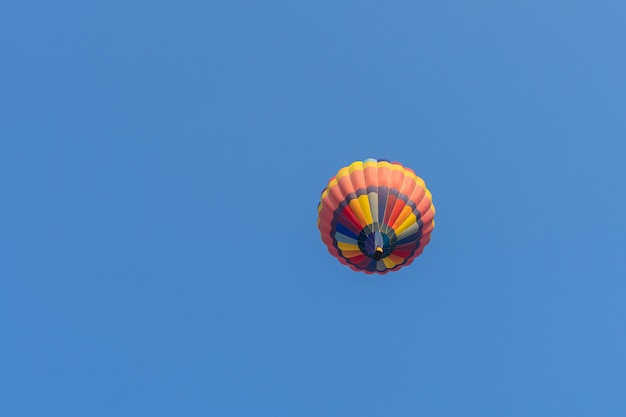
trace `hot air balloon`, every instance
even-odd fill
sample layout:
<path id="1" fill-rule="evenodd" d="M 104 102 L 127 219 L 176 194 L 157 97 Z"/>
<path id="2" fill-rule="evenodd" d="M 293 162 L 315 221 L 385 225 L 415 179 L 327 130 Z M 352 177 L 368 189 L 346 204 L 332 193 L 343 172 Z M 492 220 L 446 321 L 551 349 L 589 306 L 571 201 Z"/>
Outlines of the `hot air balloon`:
<path id="1" fill-rule="evenodd" d="M 341 168 L 335 176 L 331 178 L 322 193 L 318 207 L 318 226 L 323 243 L 327 246 L 329 252 L 343 264 L 355 271 L 382 274 L 399 269 L 412 263 L 415 258 L 420 255 L 429 241 L 434 225 L 435 208 L 432 202 L 432 197 L 423 180 L 410 169 L 398 163 L 380 159 L 367 159 L 363 161 L 357 161 L 346 167 Z"/>

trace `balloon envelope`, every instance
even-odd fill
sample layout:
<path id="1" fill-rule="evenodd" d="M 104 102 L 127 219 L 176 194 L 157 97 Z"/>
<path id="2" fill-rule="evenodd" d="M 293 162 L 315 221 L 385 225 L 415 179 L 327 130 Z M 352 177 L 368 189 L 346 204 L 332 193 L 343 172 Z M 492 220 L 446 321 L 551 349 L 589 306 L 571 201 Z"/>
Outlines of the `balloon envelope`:
<path id="1" fill-rule="evenodd" d="M 318 208 L 318 225 L 322 240 L 332 255 L 345 265 L 356 271 L 383 274 L 410 264 L 423 250 L 430 240 L 430 235 L 434 227 L 435 208 L 432 202 L 432 197 L 423 180 L 410 169 L 398 163 L 379 159 L 367 159 L 363 161 L 357 161 L 339 170 L 337 174 L 329 180 L 327 187 L 323 190 Z"/>

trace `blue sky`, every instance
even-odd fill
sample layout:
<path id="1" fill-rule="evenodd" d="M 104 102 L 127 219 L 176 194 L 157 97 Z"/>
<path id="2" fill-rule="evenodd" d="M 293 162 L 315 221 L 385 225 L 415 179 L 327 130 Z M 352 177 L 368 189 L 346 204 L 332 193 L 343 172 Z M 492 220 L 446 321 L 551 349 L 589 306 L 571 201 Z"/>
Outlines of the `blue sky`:
<path id="1" fill-rule="evenodd" d="M 144 2 L 12 2 L 0 12 L 0 179 L 2 185 L 0 295 L 0 414 L 8 416 L 283 416 L 295 417 L 374 416 L 622 416 L 626 414 L 626 264 L 625 260 L 626 110 L 626 4 L 618 1 L 513 1 L 383 2 L 342 0 L 309 2 L 168 1 Z M 326 182 L 341 166 L 370 157 L 401 161 L 427 181 L 437 208 L 437 226 L 423 255 L 409 267 L 383 277 L 354 273 L 327 254 L 316 227 L 316 205 Z"/>

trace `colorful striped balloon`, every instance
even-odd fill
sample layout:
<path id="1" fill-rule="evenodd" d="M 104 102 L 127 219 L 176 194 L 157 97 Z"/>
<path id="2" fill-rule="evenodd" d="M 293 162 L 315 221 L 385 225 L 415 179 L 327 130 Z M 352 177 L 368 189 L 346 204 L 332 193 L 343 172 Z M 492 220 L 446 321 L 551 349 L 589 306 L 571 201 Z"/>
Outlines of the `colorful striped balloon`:
<path id="1" fill-rule="evenodd" d="M 383 274 L 410 264 L 423 250 L 430 240 L 430 235 L 434 227 L 435 208 L 432 202 L 432 197 L 423 180 L 410 169 L 398 163 L 367 158 L 364 162 L 357 161 L 341 169 L 328 183 L 327 187 L 323 190 L 318 208 L 318 226 L 323 241 L 332 255 L 345 265 L 356 271 Z"/>

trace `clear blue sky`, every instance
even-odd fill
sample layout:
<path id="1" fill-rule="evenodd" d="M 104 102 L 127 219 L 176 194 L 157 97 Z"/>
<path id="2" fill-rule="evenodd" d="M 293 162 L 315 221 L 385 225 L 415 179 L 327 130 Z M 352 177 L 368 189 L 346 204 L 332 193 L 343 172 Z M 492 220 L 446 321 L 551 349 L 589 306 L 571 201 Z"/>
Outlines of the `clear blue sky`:
<path id="1" fill-rule="evenodd" d="M 64 0 L 8 2 L 0 12 L 0 250 L 0 415 L 9 417 L 244 416 L 299 417 L 532 416 L 626 416 L 626 48 L 626 4 L 622 1 L 248 1 L 134 1 L 70 2 Z M 381 277 L 354 273 L 327 254 L 316 227 L 316 208 L 321 190 L 341 166 L 370 157 L 401 161 L 426 180 L 437 208 L 437 226 L 423 255 L 409 267 Z"/>

